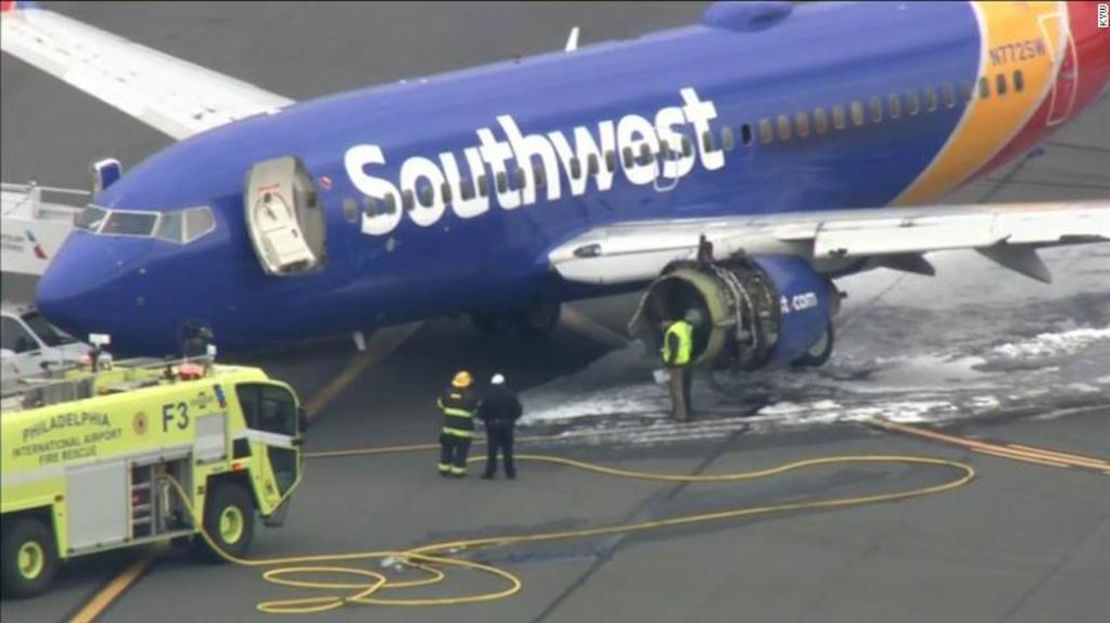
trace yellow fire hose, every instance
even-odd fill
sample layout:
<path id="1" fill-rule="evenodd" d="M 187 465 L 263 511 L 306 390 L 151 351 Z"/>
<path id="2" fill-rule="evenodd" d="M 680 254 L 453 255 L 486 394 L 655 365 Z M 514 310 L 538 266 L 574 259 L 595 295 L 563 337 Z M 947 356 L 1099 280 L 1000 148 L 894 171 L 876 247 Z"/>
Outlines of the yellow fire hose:
<path id="1" fill-rule="evenodd" d="M 958 472 L 958 477 L 940 484 L 897 492 L 839 498 L 819 499 L 670 517 L 654 520 L 574 530 L 467 539 L 429 544 L 399 551 L 371 551 L 258 559 L 238 558 L 223 551 L 206 531 L 180 484 L 176 480 L 171 481 L 208 545 L 228 561 L 249 567 L 277 567 L 263 572 L 264 579 L 275 584 L 331 592 L 321 596 L 261 602 L 255 607 L 262 612 L 277 614 L 303 614 L 327 611 L 349 604 L 404 606 L 456 605 L 504 599 L 516 593 L 524 586 L 519 577 L 501 568 L 457 557 L 456 553 L 481 547 L 502 546 L 643 531 L 787 511 L 836 508 L 897 500 L 943 492 L 965 485 L 975 477 L 972 466 L 960 462 L 925 456 L 886 455 L 833 456 L 797 461 L 765 469 L 713 475 L 660 474 L 622 469 L 550 455 L 524 454 L 516 456 L 518 460 L 554 464 L 615 477 L 655 481 L 694 483 L 721 483 L 768 477 L 806 468 L 843 464 L 907 464 L 949 468 Z M 431 586 L 446 579 L 445 568 L 458 568 L 481 572 L 503 581 L 501 589 L 476 594 L 435 598 L 383 598 L 385 592 Z M 409 580 L 390 579 L 386 574 L 357 566 L 341 566 L 337 563 L 393 558 L 408 567 L 422 571 L 425 577 Z M 330 458 L 427 450 L 439 447 L 433 444 L 306 453 L 307 458 Z M 350 581 L 321 581 L 289 578 L 290 575 L 333 574 L 352 576 Z"/>

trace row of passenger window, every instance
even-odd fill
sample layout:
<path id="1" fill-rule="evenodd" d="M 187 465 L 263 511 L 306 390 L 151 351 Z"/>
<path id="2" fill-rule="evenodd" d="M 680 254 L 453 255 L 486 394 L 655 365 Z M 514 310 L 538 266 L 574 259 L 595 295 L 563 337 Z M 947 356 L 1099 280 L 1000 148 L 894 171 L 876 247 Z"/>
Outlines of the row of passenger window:
<path id="1" fill-rule="evenodd" d="M 829 108 L 819 107 L 811 111 L 800 111 L 791 116 L 785 114 L 759 120 L 757 127 L 760 143 L 786 142 L 795 137 L 804 138 L 813 134 L 825 134 L 830 131 L 863 126 L 865 122 L 880 123 L 886 118 L 893 120 L 905 116 L 910 117 L 944 108 L 953 108 L 958 102 L 972 99 L 973 87 L 971 81 L 964 81 L 958 90 L 949 83 L 916 91 L 871 97 L 866 106 L 862 100 L 854 100 L 847 105 L 835 104 Z M 429 206 L 435 201 L 437 192 L 444 203 L 450 203 L 456 195 L 456 188 L 444 181 L 438 189 L 426 184 L 415 191 L 405 190 L 400 198 L 389 195 L 379 199 L 364 197 L 366 215 L 393 214 L 400 208 L 412 211 L 419 204 Z M 623 148 L 619 157 L 625 168 L 650 165 L 658 157 L 673 159 L 692 156 L 694 147 L 690 137 L 682 136 L 678 145 L 671 145 L 665 140 L 661 140 L 657 151 L 644 142 L 637 154 L 630 147 Z M 738 146 L 751 146 L 754 140 L 752 126 L 745 123 L 736 128 L 727 126 L 721 129 L 719 143 L 714 133 L 706 130 L 700 137 L 704 151 L 731 151 Z M 610 149 L 601 161 L 596 154 L 589 155 L 584 162 L 576 156 L 569 161 L 570 177 L 580 179 L 584 167 L 586 175 L 597 175 L 603 165 L 609 174 L 617 171 L 618 153 Z M 458 184 L 457 195 L 463 200 L 472 200 L 477 196 L 488 197 L 491 191 L 491 177 L 483 173 L 474 178 L 462 178 Z M 492 181 L 498 193 L 523 189 L 527 181 L 525 169 L 517 167 L 511 170 L 498 172 Z M 536 189 L 546 188 L 546 170 L 542 164 L 534 164 L 531 176 Z M 1009 92 L 1007 75 L 999 72 L 994 79 L 994 92 L 1003 97 Z M 982 100 L 991 96 L 991 79 L 982 76 L 978 82 L 978 95 Z M 1021 92 L 1025 88 L 1021 70 L 1014 70 L 1012 77 L 1013 92 Z M 355 220 L 357 207 L 353 198 L 344 201 L 344 210 L 350 220 Z"/>
<path id="2" fill-rule="evenodd" d="M 970 101 L 974 95 L 971 81 L 965 81 L 959 86 L 959 94 L 951 83 L 943 83 L 939 89 L 932 87 L 901 93 L 892 93 L 885 97 L 872 96 L 865 105 L 862 100 L 854 100 L 847 105 L 835 104 L 827 111 L 823 106 L 810 111 L 798 111 L 792 118 L 785 114 L 779 115 L 773 120 L 769 118 L 761 119 L 758 125 L 759 136 L 761 144 L 771 144 L 776 138 L 781 142 L 789 141 L 792 137 L 805 138 L 812 133 L 825 134 L 831 129 L 842 130 L 847 129 L 849 121 L 853 127 L 863 126 L 865 122 L 880 123 L 886 118 L 894 120 L 904 116 L 912 117 L 924 112 L 933 112 L 941 108 L 954 108 L 958 101 Z M 994 93 L 999 96 L 1004 96 L 1010 91 L 1007 73 L 998 73 L 994 80 Z M 981 100 L 991 96 L 992 81 L 985 76 L 978 80 L 978 95 Z M 1012 75 L 1013 93 L 1024 91 L 1024 79 L 1021 70 L 1015 70 Z"/>

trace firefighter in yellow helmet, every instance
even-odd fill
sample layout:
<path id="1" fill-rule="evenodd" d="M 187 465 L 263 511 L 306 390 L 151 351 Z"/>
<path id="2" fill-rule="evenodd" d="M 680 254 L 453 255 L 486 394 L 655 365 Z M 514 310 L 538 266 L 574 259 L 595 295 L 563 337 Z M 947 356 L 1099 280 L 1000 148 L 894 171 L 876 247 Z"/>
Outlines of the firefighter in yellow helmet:
<path id="1" fill-rule="evenodd" d="M 450 388 L 438 399 L 438 405 L 444 416 L 444 424 L 440 435 L 441 455 L 437 470 L 442 477 L 452 476 L 460 478 L 465 476 L 467 459 L 475 428 L 474 418 L 479 402 L 479 397 L 473 386 L 473 379 L 468 371 L 462 370 L 454 376 Z"/>
<path id="2" fill-rule="evenodd" d="M 691 365 L 693 358 L 693 341 L 695 326 L 701 322 L 701 316 L 699 310 L 690 310 L 685 316 L 665 325 L 662 349 L 662 363 L 668 372 L 670 392 L 672 400 L 672 417 L 678 421 L 688 421 L 692 413 L 690 398 L 692 376 Z"/>

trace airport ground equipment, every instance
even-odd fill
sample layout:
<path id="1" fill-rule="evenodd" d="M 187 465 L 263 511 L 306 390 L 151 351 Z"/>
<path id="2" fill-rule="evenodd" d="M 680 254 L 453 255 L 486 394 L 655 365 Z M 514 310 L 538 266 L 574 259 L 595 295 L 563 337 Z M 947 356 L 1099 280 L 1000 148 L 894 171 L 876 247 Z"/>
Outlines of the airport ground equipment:
<path id="1" fill-rule="evenodd" d="M 302 472 L 301 435 L 303 414 L 298 397 L 287 384 L 269 378 L 262 369 L 216 364 L 210 358 L 190 361 L 119 362 L 94 372 L 86 368 L 55 370 L 3 400 L 0 505 L 2 516 L 2 586 L 6 596 L 31 596 L 47 590 L 60 562 L 81 555 L 162 541 L 192 541 L 212 560 L 222 559 L 211 547 L 240 556 L 248 550 L 257 514 L 267 526 L 281 526 Z M 203 527 L 210 539 L 192 539 Z"/>
<path id="2" fill-rule="evenodd" d="M 2 243 L 0 250 L 0 270 L 6 273 L 15 273 L 39 277 L 45 272 L 46 268 L 74 227 L 74 220 L 84 209 L 92 194 L 85 190 L 43 186 L 31 182 L 27 184 L 3 183 L 0 187 L 0 236 Z"/>
<path id="3" fill-rule="evenodd" d="M 89 352 L 90 346 L 82 343 L 53 326 L 32 306 L 19 306 L 3 304 L 0 308 L 0 383 L 0 391 L 9 392 L 23 379 L 39 375 L 46 369 L 76 364 L 83 355 Z"/>

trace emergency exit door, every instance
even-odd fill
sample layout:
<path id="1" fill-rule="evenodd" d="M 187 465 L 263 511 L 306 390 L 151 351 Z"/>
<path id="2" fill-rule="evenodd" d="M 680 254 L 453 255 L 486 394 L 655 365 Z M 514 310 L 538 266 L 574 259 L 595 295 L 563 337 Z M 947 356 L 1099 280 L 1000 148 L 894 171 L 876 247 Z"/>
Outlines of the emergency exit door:
<path id="1" fill-rule="evenodd" d="M 258 163 L 251 168 L 244 193 L 246 222 L 251 241 L 262 267 L 268 274 L 283 276 L 299 274 L 315 270 L 323 266 L 326 260 L 325 245 L 326 222 L 323 208 L 318 199 L 315 186 L 302 163 L 295 158 L 288 156 Z"/>

